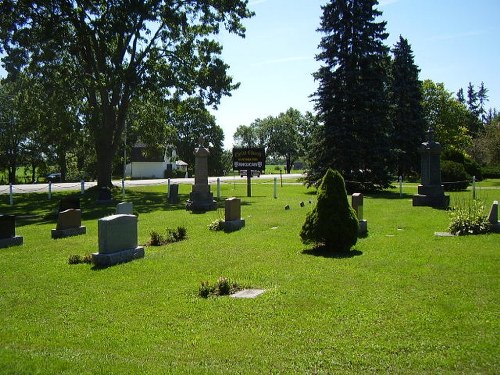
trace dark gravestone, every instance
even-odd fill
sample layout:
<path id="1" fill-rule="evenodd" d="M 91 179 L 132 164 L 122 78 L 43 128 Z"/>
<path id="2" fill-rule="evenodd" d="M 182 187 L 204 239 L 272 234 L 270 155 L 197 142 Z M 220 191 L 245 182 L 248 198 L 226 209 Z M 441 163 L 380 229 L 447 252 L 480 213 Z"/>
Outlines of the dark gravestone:
<path id="1" fill-rule="evenodd" d="M 210 191 L 210 186 L 208 183 L 208 157 L 210 153 L 208 149 L 203 146 L 203 138 L 200 138 L 199 147 L 195 149 L 194 153 L 195 157 L 195 183 L 192 187 L 192 192 L 190 193 L 190 197 L 186 204 L 186 209 L 195 212 L 204 212 L 217 209 L 217 202 L 213 199 L 213 195 Z"/>
<path id="2" fill-rule="evenodd" d="M 178 191 L 178 187 L 180 186 L 176 184 L 172 184 L 171 186 L 170 184 L 168 195 L 168 202 L 172 204 L 175 204 L 179 202 Z"/>
<path id="3" fill-rule="evenodd" d="M 86 227 L 81 225 L 81 210 L 77 209 L 70 209 L 59 212 L 57 223 L 56 229 L 52 229 L 51 234 L 52 238 L 54 239 L 85 234 L 86 232 Z"/>
<path id="4" fill-rule="evenodd" d="M 0 239 L 5 239 L 15 237 L 15 216 L 13 215 L 0 215 Z"/>
<path id="5" fill-rule="evenodd" d="M 413 196 L 413 206 L 428 206 L 442 208 L 447 208 L 449 205 L 449 196 L 444 195 L 444 188 L 441 182 L 440 155 L 442 147 L 439 143 L 433 140 L 434 131 L 430 128 L 427 133 L 428 137 L 427 142 L 423 142 L 419 150 L 421 157 L 421 183 L 418 187 L 418 194 Z"/>
<path id="6" fill-rule="evenodd" d="M 0 248 L 3 248 L 11 246 L 20 245 L 23 243 L 23 237 L 15 235 L 15 216 L 11 215 L 0 215 Z"/>
<path id="7" fill-rule="evenodd" d="M 58 212 L 67 211 L 65 210 L 72 209 L 80 209 L 80 199 L 76 197 L 65 197 L 64 199 L 63 197 L 59 203 L 59 207 Z"/>

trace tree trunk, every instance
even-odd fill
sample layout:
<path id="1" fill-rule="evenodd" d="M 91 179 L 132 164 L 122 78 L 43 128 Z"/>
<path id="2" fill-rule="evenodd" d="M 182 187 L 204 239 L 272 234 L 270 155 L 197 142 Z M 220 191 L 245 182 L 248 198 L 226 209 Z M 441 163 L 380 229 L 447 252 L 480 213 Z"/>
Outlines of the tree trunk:
<path id="1" fill-rule="evenodd" d="M 114 157 L 115 151 L 113 147 L 107 145 L 106 140 L 98 140 L 96 141 L 97 175 L 97 185 L 101 188 L 105 187 L 112 188 L 112 162 Z"/>

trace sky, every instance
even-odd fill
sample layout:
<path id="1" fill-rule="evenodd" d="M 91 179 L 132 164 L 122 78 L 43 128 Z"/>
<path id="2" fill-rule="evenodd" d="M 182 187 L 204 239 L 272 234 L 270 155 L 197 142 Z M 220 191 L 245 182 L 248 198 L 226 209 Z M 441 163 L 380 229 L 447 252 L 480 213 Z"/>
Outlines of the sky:
<path id="1" fill-rule="evenodd" d="M 255 119 L 278 115 L 292 106 L 303 113 L 314 110 L 310 95 L 316 91 L 317 84 L 311 75 L 321 66 L 315 59 L 322 34 L 317 31 L 322 13 L 321 6 L 326 4 L 328 0 L 249 0 L 249 8 L 256 13 L 253 18 L 245 20 L 246 34 L 245 39 L 226 34 L 216 37 L 223 46 L 223 60 L 231 66 L 230 73 L 235 81 L 241 83 L 240 88 L 232 93 L 232 97 L 223 97 L 217 111 L 212 111 L 225 134 L 225 148 L 230 149 L 233 145 L 233 135 L 239 125 L 250 125 Z M 466 92 L 470 81 L 478 89 L 482 81 L 488 90 L 489 100 L 485 107 L 500 110 L 500 23 L 498 19 L 500 12 L 500 0 L 379 0 L 378 9 L 383 13 L 379 20 L 387 22 L 386 29 L 390 36 L 385 43 L 392 48 L 401 36 L 408 40 L 414 54 L 415 64 L 420 68 L 420 80 L 430 79 L 436 82 L 442 82 L 448 91 L 455 93 L 461 88 Z"/>
<path id="2" fill-rule="evenodd" d="M 217 110 L 211 110 L 225 134 L 224 147 L 230 150 L 233 145 L 233 135 L 239 125 L 249 125 L 258 118 L 277 116 L 291 107 L 303 112 L 314 111 L 310 96 L 317 90 L 317 84 L 312 75 L 321 65 L 315 60 L 321 35 L 317 30 L 320 25 L 321 9 L 329 0 L 249 0 L 249 8 L 256 13 L 254 17 L 243 21 L 246 28 L 245 39 L 226 33 L 221 33 L 215 37 L 223 46 L 222 58 L 230 67 L 229 74 L 242 85 L 228 97 L 223 97 Z M 390 34 L 385 44 L 391 47 L 398 41 L 400 35 L 407 39 L 413 51 L 416 65 L 420 68 L 420 80 L 430 79 L 442 83 L 448 91 L 455 93 L 462 87 L 465 92 L 470 81 L 477 90 L 482 81 L 488 90 L 489 100 L 485 107 L 500 110 L 500 23 L 498 19 L 500 12 L 500 0 L 379 0 L 378 9 L 383 13 L 379 20 L 387 22 L 386 31 Z M 0 67 L 0 77 L 6 73 Z"/>

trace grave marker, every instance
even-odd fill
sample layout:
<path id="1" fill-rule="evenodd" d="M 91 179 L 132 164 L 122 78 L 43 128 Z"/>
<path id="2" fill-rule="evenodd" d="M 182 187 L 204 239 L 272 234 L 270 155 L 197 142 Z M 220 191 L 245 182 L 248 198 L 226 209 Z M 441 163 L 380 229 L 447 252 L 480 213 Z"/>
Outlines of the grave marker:
<path id="1" fill-rule="evenodd" d="M 225 232 L 230 232 L 238 230 L 245 226 L 245 220 L 241 218 L 241 200 L 238 198 L 232 197 L 225 200 L 225 220 L 223 226 Z"/>
<path id="2" fill-rule="evenodd" d="M 356 213 L 359 222 L 359 226 L 358 233 L 359 236 L 366 235 L 368 231 L 367 228 L 367 220 L 363 220 L 363 194 L 361 193 L 353 193 L 351 198 L 352 202 L 352 206 Z"/>
<path id="3" fill-rule="evenodd" d="M 488 217 L 488 222 L 490 223 L 493 232 L 500 233 L 500 223 L 498 220 L 498 205 L 499 205 L 498 201 L 494 201 L 491 207 Z"/>
<path id="4" fill-rule="evenodd" d="M 92 253 L 93 263 L 98 267 L 106 267 L 144 257 L 144 247 L 138 246 L 137 217 L 133 215 L 121 214 L 113 215 L 99 219 L 98 224 L 98 253 Z"/>
<path id="5" fill-rule="evenodd" d="M 81 209 L 68 209 L 60 212 L 59 211 L 56 228 L 51 230 L 51 235 L 53 239 L 62 238 L 84 234 L 86 233 L 86 227 L 81 225 Z"/>
<path id="6" fill-rule="evenodd" d="M 133 215 L 133 204 L 130 202 L 121 202 L 117 204 L 116 209 L 116 214 L 124 214 Z"/>
<path id="7" fill-rule="evenodd" d="M 0 215 L 0 248 L 4 248 L 12 246 L 23 245 L 23 236 L 16 236 L 15 231 L 15 215 Z"/>

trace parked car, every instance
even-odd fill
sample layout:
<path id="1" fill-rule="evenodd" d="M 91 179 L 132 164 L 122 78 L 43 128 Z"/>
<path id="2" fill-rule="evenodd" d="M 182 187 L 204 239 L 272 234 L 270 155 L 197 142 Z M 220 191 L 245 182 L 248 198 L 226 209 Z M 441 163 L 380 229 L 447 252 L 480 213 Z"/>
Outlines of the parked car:
<path id="1" fill-rule="evenodd" d="M 46 176 L 47 181 L 54 182 L 61 182 L 61 173 L 57 172 L 53 172 L 55 173 L 51 173 Z"/>
<path id="2" fill-rule="evenodd" d="M 252 172 L 252 177 L 260 177 L 261 172 L 258 170 L 254 170 L 250 171 Z M 247 170 L 240 170 L 240 177 L 244 177 L 247 176 Z"/>

